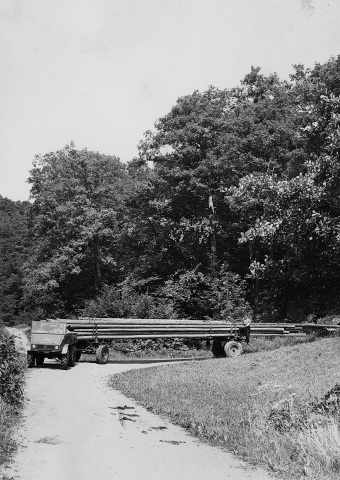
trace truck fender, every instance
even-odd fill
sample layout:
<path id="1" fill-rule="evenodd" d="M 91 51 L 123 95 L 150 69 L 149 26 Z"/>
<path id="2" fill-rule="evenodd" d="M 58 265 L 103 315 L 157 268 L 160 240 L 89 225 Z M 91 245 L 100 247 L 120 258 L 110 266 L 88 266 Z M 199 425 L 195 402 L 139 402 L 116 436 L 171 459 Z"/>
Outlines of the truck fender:
<path id="1" fill-rule="evenodd" d="M 69 351 L 68 350 L 69 345 L 67 344 L 66 343 L 63 347 L 62 352 L 60 353 L 65 354 Z"/>

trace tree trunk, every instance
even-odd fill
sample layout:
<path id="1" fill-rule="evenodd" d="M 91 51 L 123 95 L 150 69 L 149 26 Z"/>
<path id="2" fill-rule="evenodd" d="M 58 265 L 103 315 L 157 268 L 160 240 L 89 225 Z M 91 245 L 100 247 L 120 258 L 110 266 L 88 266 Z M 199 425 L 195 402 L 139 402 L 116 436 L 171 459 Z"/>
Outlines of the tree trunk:
<path id="1" fill-rule="evenodd" d="M 210 217 L 211 234 L 210 235 L 210 262 L 212 275 L 214 276 L 216 275 L 217 265 L 217 251 L 216 242 L 215 221 L 215 214 L 213 213 Z"/>
<path id="2" fill-rule="evenodd" d="M 258 274 L 256 273 L 254 281 L 254 315 L 256 316 L 258 312 L 259 298 L 259 287 L 260 279 Z M 259 262 L 259 251 L 260 250 L 256 249 L 255 256 L 255 261 L 258 262 Z"/>
<path id="3" fill-rule="evenodd" d="M 102 277 L 100 265 L 100 258 L 98 240 L 96 237 L 93 241 L 92 245 L 93 253 L 93 274 L 94 288 L 96 292 L 100 289 L 102 282 Z"/>

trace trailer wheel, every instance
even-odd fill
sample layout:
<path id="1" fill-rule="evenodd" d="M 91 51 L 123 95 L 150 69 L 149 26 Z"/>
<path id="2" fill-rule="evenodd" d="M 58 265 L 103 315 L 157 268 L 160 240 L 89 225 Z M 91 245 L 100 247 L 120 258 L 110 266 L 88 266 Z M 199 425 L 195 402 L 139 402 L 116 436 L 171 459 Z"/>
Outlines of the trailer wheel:
<path id="1" fill-rule="evenodd" d="M 69 350 L 68 366 L 70 367 L 74 367 L 76 363 L 76 348 L 73 346 L 71 346 Z"/>
<path id="2" fill-rule="evenodd" d="M 212 354 L 217 358 L 225 357 L 225 353 L 221 340 L 213 340 L 212 347 Z"/>
<path id="3" fill-rule="evenodd" d="M 242 354 L 243 348 L 241 343 L 236 341 L 228 341 L 224 346 L 224 351 L 226 356 L 231 358 L 240 356 Z"/>
<path id="4" fill-rule="evenodd" d="M 62 354 L 61 357 L 61 369 L 66 370 L 68 369 L 69 363 L 69 352 L 65 353 L 67 354 Z"/>
<path id="5" fill-rule="evenodd" d="M 44 363 L 44 356 L 42 355 L 37 355 L 36 358 L 36 366 L 38 367 L 43 365 Z"/>
<path id="6" fill-rule="evenodd" d="M 96 353 L 96 363 L 99 364 L 106 364 L 108 360 L 109 356 L 109 349 L 107 345 L 101 345 L 97 348 Z"/>
<path id="7" fill-rule="evenodd" d="M 78 363 L 81 357 L 81 351 L 78 351 L 77 349 L 75 356 L 76 363 L 77 361 Z"/>
<path id="8" fill-rule="evenodd" d="M 36 359 L 34 354 L 32 353 L 27 353 L 27 366 L 28 368 L 32 368 L 36 365 L 35 364 Z"/>

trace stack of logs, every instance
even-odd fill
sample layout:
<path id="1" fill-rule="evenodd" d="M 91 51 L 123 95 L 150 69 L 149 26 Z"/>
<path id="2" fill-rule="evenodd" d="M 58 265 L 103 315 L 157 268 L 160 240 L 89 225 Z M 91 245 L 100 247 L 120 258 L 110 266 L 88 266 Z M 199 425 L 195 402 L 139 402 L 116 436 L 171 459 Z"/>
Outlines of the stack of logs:
<path id="1" fill-rule="evenodd" d="M 159 338 L 209 338 L 231 336 L 237 333 L 239 328 L 243 327 L 242 323 L 232 323 L 225 321 L 156 319 L 114 318 L 80 318 L 78 319 L 60 319 L 58 320 L 72 326 L 73 331 L 76 332 L 79 340 L 92 340 L 95 336 L 98 340 Z M 311 323 L 281 323 L 277 324 L 271 323 L 251 323 L 251 336 L 304 336 L 308 333 L 317 332 L 324 334 L 328 334 L 333 332 L 340 327 L 336 325 L 323 325 Z"/>

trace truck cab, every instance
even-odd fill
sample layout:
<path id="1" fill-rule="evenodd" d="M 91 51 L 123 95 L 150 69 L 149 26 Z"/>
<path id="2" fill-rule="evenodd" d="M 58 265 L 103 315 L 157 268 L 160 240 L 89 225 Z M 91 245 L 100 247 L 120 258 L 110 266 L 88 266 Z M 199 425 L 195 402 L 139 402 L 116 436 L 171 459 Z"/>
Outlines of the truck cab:
<path id="1" fill-rule="evenodd" d="M 42 366 L 45 358 L 61 360 L 61 368 L 65 370 L 74 366 L 78 357 L 76 348 L 77 340 L 77 334 L 72 332 L 70 327 L 68 328 L 67 324 L 58 320 L 44 320 L 40 321 L 33 321 L 32 324 L 30 344 L 27 353 L 27 367 L 32 368 L 35 366 Z"/>

